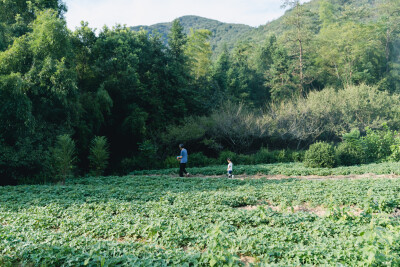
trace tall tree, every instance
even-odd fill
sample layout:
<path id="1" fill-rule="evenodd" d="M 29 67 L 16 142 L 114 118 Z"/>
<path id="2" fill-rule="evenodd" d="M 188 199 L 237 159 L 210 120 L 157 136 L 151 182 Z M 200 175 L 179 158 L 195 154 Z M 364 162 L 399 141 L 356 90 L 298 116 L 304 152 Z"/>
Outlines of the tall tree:
<path id="1" fill-rule="evenodd" d="M 399 39 L 400 29 L 400 0 L 380 0 L 378 7 L 379 13 L 381 16 L 378 25 L 381 27 L 377 27 L 379 31 L 381 31 L 383 35 L 383 42 L 385 49 L 385 76 L 384 81 L 387 80 L 389 84 L 388 85 L 391 91 L 398 91 L 400 86 L 399 75 L 400 68 L 399 63 L 400 62 L 399 55 L 399 51 L 395 49 L 400 41 Z"/>
<path id="2" fill-rule="evenodd" d="M 321 2 L 320 0 L 319 11 L 319 19 L 320 19 L 322 23 L 322 27 L 326 27 L 331 24 L 336 22 L 337 20 L 337 14 L 338 7 L 334 1 L 322 0 Z"/>
<path id="3" fill-rule="evenodd" d="M 28 25 L 34 21 L 41 10 L 52 9 L 56 11 L 58 18 L 62 18 L 67 9 L 64 3 L 59 0 L 37 0 L 33 1 L 17 0 L 11 1 L 0 1 L 0 51 L 5 50 L 9 44 L 11 44 L 14 39 L 22 36 L 32 30 Z"/>
<path id="4" fill-rule="evenodd" d="M 235 48 L 233 52 L 231 65 L 227 75 L 228 81 L 228 97 L 234 101 L 240 101 L 252 107 L 259 107 L 265 103 L 267 95 L 263 85 L 263 78 L 262 74 L 256 71 L 251 64 L 251 56 L 254 52 L 254 47 L 249 43 L 240 43 Z"/>
<path id="5" fill-rule="evenodd" d="M 196 79 L 203 77 L 210 73 L 211 61 L 211 57 L 212 53 L 210 44 L 209 39 L 212 34 L 209 30 L 199 29 L 201 30 L 196 30 L 190 29 L 190 33 L 188 37 L 188 41 L 185 48 L 185 52 L 189 59 L 192 75 Z"/>
<path id="6" fill-rule="evenodd" d="M 170 61 L 168 65 L 171 76 L 170 83 L 170 90 L 167 97 L 170 105 L 170 110 L 175 112 L 177 119 L 184 117 L 187 113 L 187 106 L 190 106 L 190 100 L 188 87 L 191 81 L 187 55 L 185 53 L 185 47 L 187 43 L 187 36 L 184 32 L 184 29 L 179 20 L 180 19 L 175 19 L 173 22 L 168 41 L 169 53 Z"/>
<path id="7" fill-rule="evenodd" d="M 285 0 L 282 6 L 285 8 L 289 6 L 290 10 L 284 18 L 284 23 L 290 28 L 285 33 L 283 38 L 284 38 L 289 47 L 293 57 L 297 58 L 297 73 L 299 78 L 299 82 L 298 89 L 300 94 L 304 95 L 305 91 L 305 87 L 306 83 L 310 83 L 311 76 L 309 78 L 306 72 L 308 64 L 307 60 L 308 52 L 308 46 L 312 38 L 313 34 L 313 29 L 312 17 L 313 15 L 310 10 L 301 4 L 299 0 Z"/>
<path id="8" fill-rule="evenodd" d="M 8 46 L 6 50 L 0 53 L 0 80 L 2 84 L 1 96 L 3 100 L 7 102 L 0 111 L 0 121 L 6 128 L 7 134 L 1 137 L 0 146 L 3 151 L 0 161 L 5 164 L 0 168 L 4 177 L 11 179 L 18 177 L 40 175 L 42 180 L 46 176 L 47 148 L 52 145 L 57 135 L 70 132 L 77 119 L 78 108 L 76 78 L 69 32 L 66 27 L 66 22 L 61 18 L 57 10 L 47 9 L 43 11 L 35 10 L 35 18 L 30 24 L 29 30 L 19 37 L 16 35 L 12 44 Z M 15 125 L 11 127 L 7 121 L 14 117 Z M 11 107 L 16 107 L 15 112 L 7 109 Z"/>
<path id="9" fill-rule="evenodd" d="M 214 63 L 213 65 L 212 72 L 212 76 L 217 85 L 217 90 L 221 92 L 225 92 L 227 89 L 227 73 L 230 68 L 231 64 L 231 60 L 229 52 L 226 46 L 224 46 L 224 48 L 222 52 Z"/>
<path id="10" fill-rule="evenodd" d="M 296 92 L 298 80 L 296 78 L 294 74 L 294 66 L 293 62 L 290 57 L 287 50 L 284 46 L 278 44 L 276 38 L 271 37 L 267 43 L 266 51 L 269 51 L 266 55 L 269 62 L 268 68 L 264 71 L 265 79 L 266 79 L 265 84 L 269 89 L 269 92 L 271 96 L 271 100 L 274 102 L 280 102 L 284 100 L 288 99 L 294 96 L 297 92 Z"/>
<path id="11" fill-rule="evenodd" d="M 336 77 L 337 85 L 342 85 L 346 86 L 363 82 L 370 83 L 378 80 L 380 64 L 383 52 L 383 48 L 375 37 L 373 26 L 369 25 L 358 24 L 350 21 L 340 24 L 334 24 L 322 29 L 318 37 L 318 63 L 322 69 L 327 69 L 332 77 Z"/>

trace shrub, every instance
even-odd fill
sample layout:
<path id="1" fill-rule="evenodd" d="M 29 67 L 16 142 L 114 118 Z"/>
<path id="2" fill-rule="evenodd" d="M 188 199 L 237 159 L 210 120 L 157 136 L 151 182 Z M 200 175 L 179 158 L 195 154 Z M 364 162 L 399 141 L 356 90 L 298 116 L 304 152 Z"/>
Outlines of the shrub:
<path id="1" fill-rule="evenodd" d="M 218 159 L 218 163 L 221 164 L 226 164 L 227 162 L 227 158 L 230 158 L 234 164 L 239 164 L 236 162 L 236 158 L 237 156 L 234 152 L 228 151 L 222 151 L 219 156 Z"/>
<path id="2" fill-rule="evenodd" d="M 132 162 L 136 163 L 132 166 L 136 169 L 155 169 L 159 168 L 161 164 L 160 163 L 157 157 L 157 149 L 156 145 L 149 140 L 145 140 L 144 142 L 140 143 L 139 144 L 139 154 L 135 156 Z"/>
<path id="3" fill-rule="evenodd" d="M 92 141 L 91 143 L 89 155 L 90 170 L 90 174 L 98 176 L 103 174 L 108 164 L 109 154 L 109 146 L 107 140 L 107 138 L 103 136 L 96 136 Z"/>
<path id="4" fill-rule="evenodd" d="M 270 163 L 274 163 L 276 162 L 276 158 L 273 151 L 270 151 L 266 148 L 261 148 L 257 153 L 253 155 L 254 159 L 254 162 L 257 164 Z"/>
<path id="5" fill-rule="evenodd" d="M 163 164 L 165 168 L 178 168 L 179 166 L 179 162 L 176 157 L 177 156 L 170 156 L 165 159 Z"/>
<path id="6" fill-rule="evenodd" d="M 157 149 L 156 145 L 149 140 L 145 140 L 144 142 L 138 144 L 139 146 L 139 153 L 132 157 L 124 158 L 119 165 L 118 173 L 122 174 L 126 174 L 131 172 L 135 170 L 143 170 L 158 169 L 163 167 L 163 162 L 157 156 Z"/>
<path id="7" fill-rule="evenodd" d="M 46 142 L 34 140 L 30 138 L 21 139 L 17 144 L 11 146 L 2 142 L 0 138 L 0 186 L 7 185 L 12 185 L 28 183 L 32 184 L 45 183 L 52 180 L 55 174 L 53 165 L 51 167 L 50 152 Z"/>
<path id="8" fill-rule="evenodd" d="M 305 151 L 291 151 L 290 154 L 290 162 L 302 162 L 304 161 Z"/>
<path id="9" fill-rule="evenodd" d="M 390 146 L 391 154 L 388 158 L 388 161 L 400 161 L 400 138 L 398 137 L 396 138 L 395 139 L 394 144 Z"/>
<path id="10" fill-rule="evenodd" d="M 372 130 L 369 128 L 367 128 L 367 134 L 361 140 L 362 144 L 365 154 L 365 160 L 367 163 L 386 160 L 392 153 L 391 146 L 396 144 L 395 138 L 396 132 L 389 130 L 385 124 L 384 126 L 384 130 L 379 131 L 377 130 Z"/>
<path id="11" fill-rule="evenodd" d="M 253 157 L 254 156 L 250 155 L 238 154 L 232 160 L 234 164 L 245 165 L 249 165 L 254 164 Z M 226 160 L 225 161 L 226 163 Z"/>
<path id="12" fill-rule="evenodd" d="M 362 144 L 360 136 L 360 132 L 358 129 L 354 129 L 348 133 L 343 134 L 343 142 L 339 144 L 335 151 L 336 157 L 338 161 L 338 164 L 348 166 L 360 164 L 365 162 L 365 155 Z"/>
<path id="13" fill-rule="evenodd" d="M 324 142 L 316 142 L 310 146 L 309 150 L 306 151 L 305 156 L 304 162 L 305 166 L 314 168 L 318 167 L 331 168 L 335 166 L 335 155 L 333 147 L 331 144 Z"/>
<path id="14" fill-rule="evenodd" d="M 348 86 L 340 90 L 333 88 L 326 88 L 320 91 L 311 91 L 306 98 L 303 97 L 293 98 L 282 103 L 271 104 L 269 111 L 264 117 L 265 122 L 268 126 L 268 136 L 275 136 L 284 140 L 302 141 L 311 140 L 323 136 L 330 136 L 332 140 L 340 134 L 354 128 L 363 129 L 367 127 L 378 128 L 385 122 L 390 126 L 397 129 L 399 124 L 400 106 L 399 95 L 381 91 L 376 88 L 363 84 L 356 86 Z"/>
<path id="15" fill-rule="evenodd" d="M 391 148 L 391 152 L 392 152 L 390 156 L 388 158 L 389 161 L 400 161 L 400 145 L 398 144 L 394 145 L 392 145 Z"/>
<path id="16" fill-rule="evenodd" d="M 214 160 L 209 158 L 206 156 L 201 152 L 197 152 L 189 155 L 189 159 L 188 164 L 190 166 L 202 167 L 206 166 L 211 165 L 215 162 Z M 176 162 L 176 157 L 175 160 Z"/>
<path id="17" fill-rule="evenodd" d="M 218 164 L 227 164 L 227 158 L 230 158 L 235 165 L 247 165 L 254 164 L 254 155 L 251 155 L 237 154 L 233 152 L 229 151 L 224 151 L 222 152 L 221 152 L 217 160 Z"/>
<path id="18" fill-rule="evenodd" d="M 57 180 L 61 181 L 61 183 L 65 184 L 65 179 L 73 174 L 73 171 L 75 167 L 76 159 L 76 153 L 75 144 L 69 135 L 65 134 L 57 137 L 56 144 L 51 150 L 51 159 L 52 165 L 56 175 Z"/>
<path id="19" fill-rule="evenodd" d="M 363 161 L 364 155 L 362 148 L 359 146 L 353 146 L 355 145 L 348 142 L 341 142 L 335 151 L 336 157 L 338 161 L 338 165 L 341 165 L 348 166 L 361 164 Z"/>
<path id="20" fill-rule="evenodd" d="M 139 159 L 135 157 L 131 157 L 131 158 L 123 158 L 119 165 L 118 170 L 117 172 L 121 175 L 124 175 L 129 173 L 135 170 L 143 169 L 138 167 L 139 165 L 140 167 L 140 159 Z"/>
<path id="21" fill-rule="evenodd" d="M 177 139 L 193 148 L 193 145 L 201 145 L 200 149 L 206 147 L 209 152 L 220 153 L 224 147 L 233 151 L 245 151 L 255 143 L 266 136 L 266 127 L 264 122 L 261 118 L 259 114 L 254 113 L 249 110 L 242 104 L 236 104 L 227 102 L 219 108 L 211 111 L 209 117 L 202 116 L 200 117 L 189 117 L 183 120 L 182 124 L 169 126 L 161 138 L 161 143 L 166 147 L 172 149 L 171 144 L 176 144 Z"/>
<path id="22" fill-rule="evenodd" d="M 290 154 L 284 149 L 280 150 L 278 150 L 276 156 L 277 162 L 289 162 L 291 161 L 290 156 Z"/>

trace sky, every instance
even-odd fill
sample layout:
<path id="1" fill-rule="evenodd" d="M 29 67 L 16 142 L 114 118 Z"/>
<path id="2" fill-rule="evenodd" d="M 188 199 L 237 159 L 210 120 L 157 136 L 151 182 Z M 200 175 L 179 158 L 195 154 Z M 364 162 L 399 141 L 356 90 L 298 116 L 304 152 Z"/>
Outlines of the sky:
<path id="1" fill-rule="evenodd" d="M 67 22 L 67 26 L 72 30 L 79 26 L 82 20 L 89 23 L 89 27 L 100 29 L 105 25 L 111 27 L 118 24 L 130 26 L 147 25 L 151 25 L 163 22 L 170 22 L 179 17 L 186 15 L 195 15 L 228 23 L 237 23 L 244 24 L 256 27 L 267 23 L 283 15 L 284 11 L 281 7 L 283 0 L 64 0 L 67 6 L 68 11 L 65 15 Z"/>

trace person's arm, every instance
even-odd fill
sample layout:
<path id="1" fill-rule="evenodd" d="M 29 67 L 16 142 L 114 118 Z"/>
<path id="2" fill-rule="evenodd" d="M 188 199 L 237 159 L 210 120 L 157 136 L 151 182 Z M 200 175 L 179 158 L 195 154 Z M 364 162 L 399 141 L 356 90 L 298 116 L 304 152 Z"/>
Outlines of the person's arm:
<path id="1" fill-rule="evenodd" d="M 182 153 L 182 149 L 180 153 L 180 154 L 177 158 L 178 160 L 183 158 Z"/>

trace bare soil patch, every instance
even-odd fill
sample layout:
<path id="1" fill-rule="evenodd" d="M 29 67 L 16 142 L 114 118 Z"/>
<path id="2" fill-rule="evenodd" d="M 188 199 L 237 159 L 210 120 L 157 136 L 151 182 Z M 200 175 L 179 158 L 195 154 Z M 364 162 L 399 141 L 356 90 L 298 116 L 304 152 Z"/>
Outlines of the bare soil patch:
<path id="1" fill-rule="evenodd" d="M 255 258 L 254 257 L 241 255 L 240 257 L 240 261 L 246 266 L 250 266 L 251 263 L 252 265 L 255 261 Z"/>
<path id="2" fill-rule="evenodd" d="M 400 209 L 398 208 L 397 208 L 392 212 L 391 216 L 396 217 L 396 218 L 400 217 Z"/>

